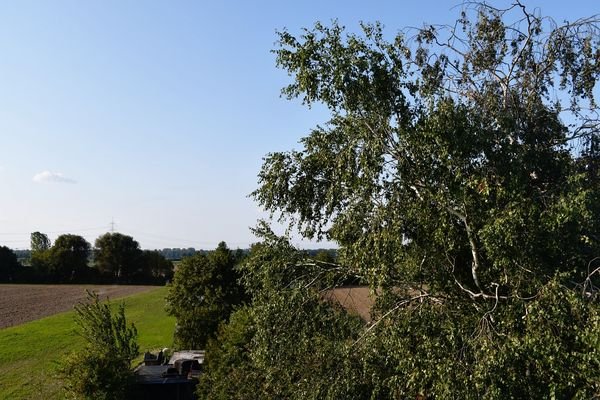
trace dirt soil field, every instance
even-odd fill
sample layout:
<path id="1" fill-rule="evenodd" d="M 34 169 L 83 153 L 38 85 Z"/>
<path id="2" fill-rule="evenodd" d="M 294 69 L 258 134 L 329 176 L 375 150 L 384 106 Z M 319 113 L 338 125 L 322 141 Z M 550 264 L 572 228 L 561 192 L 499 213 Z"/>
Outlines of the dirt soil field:
<path id="1" fill-rule="evenodd" d="M 96 292 L 103 298 L 108 296 L 111 300 L 156 288 L 156 286 L 110 285 L 37 285 L 15 284 L 0 284 L 0 329 L 20 324 L 52 315 L 60 312 L 72 310 L 74 305 L 86 297 L 85 289 Z"/>
<path id="2" fill-rule="evenodd" d="M 364 321 L 371 322 L 371 317 L 370 312 L 375 300 L 370 294 L 368 287 L 360 286 L 353 286 L 351 287 L 341 287 L 327 292 L 324 297 L 329 300 L 332 300 L 338 303 L 349 312 L 352 314 L 358 314 Z"/>

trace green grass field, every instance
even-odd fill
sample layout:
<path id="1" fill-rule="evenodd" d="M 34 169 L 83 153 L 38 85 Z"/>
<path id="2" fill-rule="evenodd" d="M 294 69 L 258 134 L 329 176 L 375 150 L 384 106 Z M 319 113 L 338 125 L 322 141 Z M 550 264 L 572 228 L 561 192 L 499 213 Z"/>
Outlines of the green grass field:
<path id="1" fill-rule="evenodd" d="M 60 399 L 65 397 L 61 390 L 62 385 L 56 375 L 60 360 L 70 351 L 82 347 L 83 341 L 74 331 L 75 327 L 73 317 L 74 313 L 70 311 L 21 325 L 0 330 L 0 399 Z M 166 315 L 164 308 L 164 298 L 167 292 L 167 288 L 156 288 L 158 289 L 112 301 L 115 304 L 125 302 L 127 320 L 135 324 L 138 331 L 138 342 L 142 353 L 148 350 L 171 346 L 175 319 Z"/>

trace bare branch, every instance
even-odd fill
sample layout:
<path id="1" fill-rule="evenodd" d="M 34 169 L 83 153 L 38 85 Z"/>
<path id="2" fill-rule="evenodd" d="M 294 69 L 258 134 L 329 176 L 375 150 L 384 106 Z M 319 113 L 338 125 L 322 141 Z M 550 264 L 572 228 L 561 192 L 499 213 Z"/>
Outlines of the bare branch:
<path id="1" fill-rule="evenodd" d="M 597 257 L 593 259 L 588 263 L 588 275 L 585 280 L 583 286 L 582 294 L 588 296 L 592 295 L 595 290 L 591 279 L 593 275 L 600 272 L 600 266 L 594 269 L 593 271 L 589 272 L 591 267 L 594 262 L 600 260 L 600 257 Z M 589 293 L 588 291 L 588 286 L 590 289 Z"/>

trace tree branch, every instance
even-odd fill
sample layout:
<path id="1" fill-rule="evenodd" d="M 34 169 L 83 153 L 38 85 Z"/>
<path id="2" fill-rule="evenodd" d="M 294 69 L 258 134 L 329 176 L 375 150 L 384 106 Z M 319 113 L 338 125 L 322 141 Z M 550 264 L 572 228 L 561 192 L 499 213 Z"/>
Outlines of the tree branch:
<path id="1" fill-rule="evenodd" d="M 354 346 L 366 337 L 366 335 L 382 322 L 388 316 L 403 306 L 412 302 L 416 300 L 420 300 L 427 297 L 430 297 L 430 294 L 427 293 L 412 297 L 412 298 L 401 301 L 397 304 L 393 308 L 389 310 L 368 328 L 365 331 L 353 344 L 352 346 Z"/>

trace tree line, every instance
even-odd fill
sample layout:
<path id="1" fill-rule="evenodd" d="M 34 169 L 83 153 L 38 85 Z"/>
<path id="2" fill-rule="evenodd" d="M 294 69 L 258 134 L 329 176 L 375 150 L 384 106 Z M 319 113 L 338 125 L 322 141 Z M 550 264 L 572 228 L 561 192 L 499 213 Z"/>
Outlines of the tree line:
<path id="1" fill-rule="evenodd" d="M 34 231 L 31 235 L 31 244 L 30 257 L 26 265 L 18 260 L 17 255 L 8 247 L 0 246 L 0 282 L 39 283 L 116 283 L 139 284 L 163 284 L 172 278 L 174 264 L 156 251 L 142 250 L 137 242 L 133 237 L 119 233 L 107 233 L 100 236 L 95 240 L 94 247 L 81 236 L 70 234 L 62 234 L 52 243 L 46 234 Z"/>
<path id="2" fill-rule="evenodd" d="M 141 250 L 137 241 L 130 236 L 119 233 L 107 233 L 96 239 L 94 247 L 79 235 L 65 234 L 58 237 L 53 245 L 46 234 L 39 232 L 32 232 L 29 250 L 13 250 L 5 246 L 0 246 L 0 282 L 34 283 L 39 282 L 68 283 L 166 283 L 173 277 L 173 260 L 177 261 L 199 254 L 209 255 L 210 251 L 191 248 L 167 248 L 155 250 Z M 303 250 L 308 255 L 325 260 L 333 260 L 337 254 L 335 249 Z M 239 259 L 248 253 L 250 249 L 238 249 L 236 253 Z"/>
<path id="3" fill-rule="evenodd" d="M 192 256 L 198 252 L 203 250 L 197 250 L 192 247 L 187 248 L 165 248 L 156 250 L 161 254 L 168 260 L 180 260 L 185 257 Z"/>
<path id="4" fill-rule="evenodd" d="M 153 249 L 162 255 L 168 260 L 175 261 L 180 260 L 185 257 L 191 256 L 199 252 L 205 252 L 205 250 L 198 250 L 193 247 L 187 248 L 171 248 Z M 18 260 L 22 262 L 29 263 L 31 256 L 31 249 L 13 249 L 13 251 L 17 256 Z"/>

